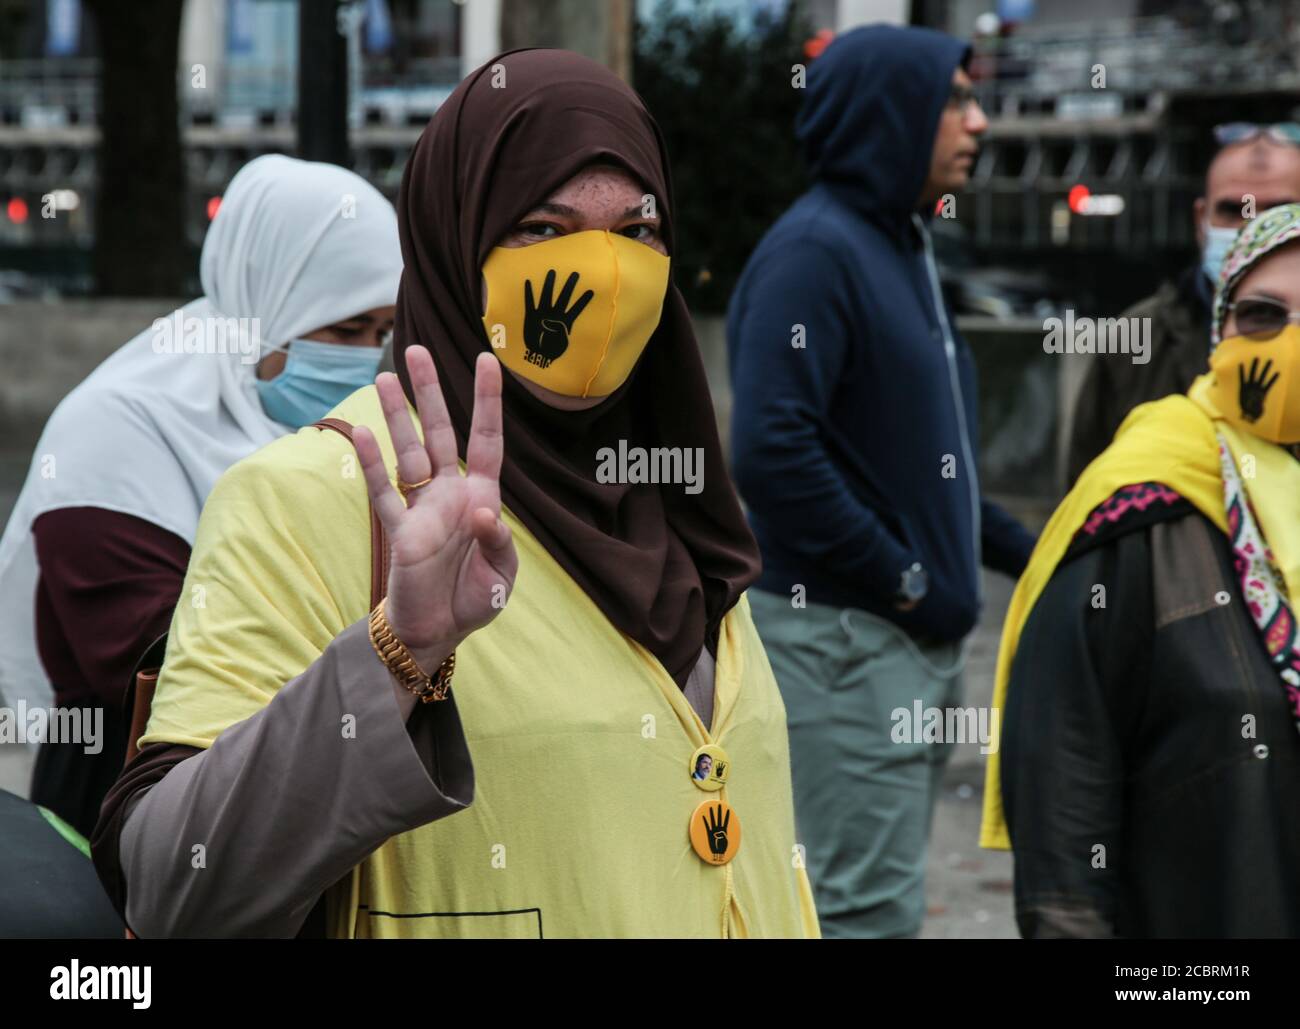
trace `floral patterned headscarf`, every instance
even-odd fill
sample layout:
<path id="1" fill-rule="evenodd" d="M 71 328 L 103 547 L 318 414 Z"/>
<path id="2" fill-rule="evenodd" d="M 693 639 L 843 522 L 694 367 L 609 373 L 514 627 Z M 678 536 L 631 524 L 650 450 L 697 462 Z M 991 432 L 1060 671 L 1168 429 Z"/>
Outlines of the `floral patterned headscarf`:
<path id="1" fill-rule="evenodd" d="M 1229 428 L 1221 421 L 1216 430 L 1229 538 L 1234 557 L 1234 568 L 1248 610 L 1264 642 L 1271 663 L 1280 676 L 1295 727 L 1300 731 L 1300 622 L 1296 615 L 1295 592 L 1291 592 L 1273 551 L 1260 528 L 1255 508 L 1287 497 L 1285 489 L 1265 488 L 1273 479 L 1263 476 L 1249 480 L 1240 473 L 1233 450 L 1225 435 Z M 1230 299 L 1245 273 L 1269 253 L 1300 237 L 1300 204 L 1294 203 L 1271 208 L 1243 226 L 1225 257 L 1213 304 L 1211 327 L 1212 350 L 1219 345 Z M 1194 399 L 1205 376 L 1190 391 Z M 1247 484 L 1252 481 L 1257 485 L 1253 492 Z M 1295 448 L 1285 448 L 1298 458 Z"/>
<path id="2" fill-rule="evenodd" d="M 1237 285 L 1248 270 L 1267 254 L 1284 244 L 1300 237 L 1300 203 L 1291 203 L 1270 208 L 1245 224 L 1225 256 L 1213 303 L 1211 325 L 1211 349 L 1217 347 L 1222 338 L 1222 329 L 1227 316 L 1227 306 Z"/>

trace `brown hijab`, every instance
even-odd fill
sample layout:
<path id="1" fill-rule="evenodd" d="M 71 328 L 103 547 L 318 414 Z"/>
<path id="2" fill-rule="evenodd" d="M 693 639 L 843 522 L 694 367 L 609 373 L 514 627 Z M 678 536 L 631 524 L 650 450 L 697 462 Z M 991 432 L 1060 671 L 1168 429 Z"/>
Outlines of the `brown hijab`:
<path id="1" fill-rule="evenodd" d="M 688 313 L 678 290 L 670 283 L 659 324 L 630 379 L 612 396 L 588 411 L 562 412 L 543 404 L 505 374 L 503 500 L 618 629 L 651 651 L 682 687 L 706 643 L 713 650 L 720 621 L 759 572 L 759 554 L 724 466 L 708 386 Z M 472 414 L 474 361 L 489 344 L 481 319 L 480 270 L 487 256 L 525 214 L 588 164 L 599 162 L 621 165 L 654 196 L 668 253 L 673 251 L 671 182 L 661 133 L 637 95 L 608 69 L 586 58 L 561 50 L 531 49 L 508 52 L 488 62 L 461 83 L 425 129 L 405 169 L 397 207 L 405 268 L 396 308 L 395 361 L 408 398 L 412 394 L 403 356 L 406 347 L 419 342 L 431 348 L 463 459 Z M 690 496 L 682 485 L 602 484 L 595 481 L 598 449 L 630 446 L 703 448 L 703 491 Z"/>

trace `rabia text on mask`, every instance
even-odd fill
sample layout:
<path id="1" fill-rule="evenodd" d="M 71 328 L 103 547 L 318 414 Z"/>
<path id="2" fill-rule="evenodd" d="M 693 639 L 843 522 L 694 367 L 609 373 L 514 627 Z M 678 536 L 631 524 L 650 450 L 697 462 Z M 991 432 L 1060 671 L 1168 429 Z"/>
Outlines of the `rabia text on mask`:
<path id="1" fill-rule="evenodd" d="M 1130 355 L 1134 365 L 1143 365 L 1149 362 L 1151 355 L 1151 318 L 1142 317 L 1093 319 L 1088 317 L 1075 317 L 1073 309 L 1066 309 L 1065 318 L 1049 317 L 1043 321 L 1044 338 L 1043 347 L 1047 354 Z"/>
<path id="2" fill-rule="evenodd" d="M 254 364 L 260 357 L 261 343 L 260 322 L 258 318 L 240 318 L 215 316 L 199 317 L 184 314 L 179 309 L 169 317 L 155 319 L 152 325 L 151 345 L 155 354 L 239 354 L 243 364 Z"/>
<path id="3" fill-rule="evenodd" d="M 602 447 L 596 453 L 596 482 L 604 484 L 614 483 L 629 484 L 682 484 L 687 494 L 699 494 L 703 490 L 704 454 L 703 448 L 658 447 L 654 448 L 629 447 L 626 440 L 620 440 L 617 447 Z"/>

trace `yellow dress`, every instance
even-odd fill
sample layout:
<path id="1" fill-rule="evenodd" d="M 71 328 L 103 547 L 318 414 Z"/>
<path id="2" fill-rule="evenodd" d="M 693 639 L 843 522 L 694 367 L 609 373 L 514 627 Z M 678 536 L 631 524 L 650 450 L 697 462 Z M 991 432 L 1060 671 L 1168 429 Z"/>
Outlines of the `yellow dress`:
<path id="1" fill-rule="evenodd" d="M 650 652 L 617 630 L 515 516 L 503 509 L 518 551 L 520 572 L 503 613 L 459 647 L 453 691 L 475 767 L 476 797 L 466 810 L 388 839 L 330 894 L 331 933 L 343 937 L 615 937 L 818 936 L 812 896 L 795 836 L 785 710 L 744 597 L 721 623 L 712 729 L 707 731 L 677 685 Z M 355 452 L 337 433 L 306 428 L 239 462 L 221 479 L 205 507 L 143 744 L 165 741 L 206 748 L 223 730 L 260 710 L 282 685 L 301 673 L 345 627 L 368 616 L 370 562 L 368 498 Z M 704 799 L 727 802 L 744 829 L 739 851 L 726 865 L 705 864 L 687 837 L 692 814 Z M 368 386 L 341 404 L 331 415 L 374 429 L 390 469 L 395 461 L 376 393 Z M 721 745 L 732 762 L 726 787 L 705 794 L 691 783 L 691 755 L 706 742 Z"/>

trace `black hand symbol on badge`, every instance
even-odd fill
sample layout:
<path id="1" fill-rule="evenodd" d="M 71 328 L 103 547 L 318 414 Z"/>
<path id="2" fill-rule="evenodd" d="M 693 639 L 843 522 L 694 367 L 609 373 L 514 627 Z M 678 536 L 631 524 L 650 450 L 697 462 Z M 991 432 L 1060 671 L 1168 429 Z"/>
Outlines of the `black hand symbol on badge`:
<path id="1" fill-rule="evenodd" d="M 725 856 L 728 846 L 727 832 L 729 825 L 731 813 L 728 809 L 723 817 L 723 806 L 719 805 L 705 813 L 702 817 L 706 830 L 710 851 L 717 856 Z"/>
<path id="2" fill-rule="evenodd" d="M 569 334 L 575 321 L 595 295 L 591 289 L 584 292 L 572 306 L 568 306 L 580 275 L 576 272 L 571 273 L 557 298 L 552 299 L 557 272 L 553 269 L 548 271 L 541 290 L 540 301 L 535 300 L 531 280 L 525 280 L 525 312 L 523 330 L 527 361 L 543 368 L 565 353 L 569 344 Z"/>
<path id="3" fill-rule="evenodd" d="M 1262 416 L 1266 395 L 1280 377 L 1280 372 L 1274 373 L 1270 379 L 1269 374 L 1272 367 L 1272 360 L 1266 361 L 1262 369 L 1259 366 L 1259 358 L 1254 358 L 1251 363 L 1249 377 L 1241 366 L 1238 367 L 1239 388 L 1239 402 L 1243 416 L 1247 421 L 1255 422 Z"/>

